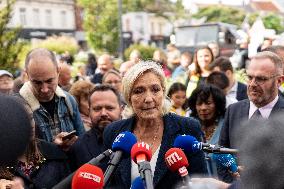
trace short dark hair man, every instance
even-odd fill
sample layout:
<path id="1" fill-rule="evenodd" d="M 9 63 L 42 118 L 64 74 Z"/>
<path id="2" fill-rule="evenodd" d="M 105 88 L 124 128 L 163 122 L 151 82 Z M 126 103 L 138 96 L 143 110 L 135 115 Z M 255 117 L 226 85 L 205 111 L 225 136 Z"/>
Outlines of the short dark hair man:
<path id="1" fill-rule="evenodd" d="M 70 152 L 72 157 L 71 158 L 74 162 L 76 168 L 87 162 L 98 155 L 104 151 L 103 140 L 103 132 L 105 127 L 112 122 L 121 119 L 122 106 L 119 93 L 115 89 L 109 85 L 97 85 L 93 90 L 89 98 L 90 116 L 92 124 L 92 128 L 82 136 L 78 140 L 71 148 Z"/>
<path id="2" fill-rule="evenodd" d="M 49 142 L 54 142 L 65 150 L 66 150 L 78 139 L 74 137 L 69 140 L 62 140 L 62 137 L 73 130 L 76 130 L 76 135 L 81 135 L 84 131 L 83 124 L 81 120 L 77 104 L 74 98 L 68 93 L 62 90 L 58 85 L 59 68 L 58 67 L 55 55 L 49 50 L 41 48 L 37 48 L 29 52 L 26 58 L 25 67 L 29 81 L 24 84 L 19 93 L 26 101 L 32 109 L 36 127 L 36 136 Z"/>
<path id="3" fill-rule="evenodd" d="M 225 73 L 229 80 L 229 85 L 227 91 L 227 95 L 228 97 L 237 99 L 239 101 L 245 99 L 247 99 L 247 89 L 246 85 L 237 81 L 236 80 L 234 76 L 234 71 L 231 62 L 228 58 L 224 57 L 219 57 L 213 61 L 209 66 L 210 69 L 214 71 L 220 71 L 224 73 Z"/>

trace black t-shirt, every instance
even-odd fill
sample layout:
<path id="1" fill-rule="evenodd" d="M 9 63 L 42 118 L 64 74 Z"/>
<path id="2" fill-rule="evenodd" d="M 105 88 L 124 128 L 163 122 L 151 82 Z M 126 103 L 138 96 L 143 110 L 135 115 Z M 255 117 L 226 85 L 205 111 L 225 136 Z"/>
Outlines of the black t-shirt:
<path id="1" fill-rule="evenodd" d="M 40 102 L 41 106 L 42 105 L 52 118 L 53 120 L 54 118 L 55 104 L 55 95 L 52 100 L 47 102 Z"/>

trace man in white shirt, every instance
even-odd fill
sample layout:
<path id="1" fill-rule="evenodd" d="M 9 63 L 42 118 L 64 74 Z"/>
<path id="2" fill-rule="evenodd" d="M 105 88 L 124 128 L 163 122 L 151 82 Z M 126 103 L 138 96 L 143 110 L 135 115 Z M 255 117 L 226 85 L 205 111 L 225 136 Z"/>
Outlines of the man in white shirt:
<path id="1" fill-rule="evenodd" d="M 272 117 L 272 115 L 278 112 L 284 111 L 284 99 L 278 95 L 279 90 L 278 89 L 282 82 L 284 77 L 283 74 L 283 68 L 282 59 L 274 53 L 266 51 L 264 52 L 259 52 L 256 56 L 252 57 L 251 61 L 246 70 L 248 80 L 247 91 L 248 99 L 236 103 L 229 106 L 226 112 L 225 116 L 224 125 L 222 129 L 219 141 L 220 145 L 230 148 L 237 148 L 238 137 L 236 135 L 238 132 L 238 130 L 243 123 L 249 119 L 255 119 L 255 117 L 261 117 L 265 119 Z"/>

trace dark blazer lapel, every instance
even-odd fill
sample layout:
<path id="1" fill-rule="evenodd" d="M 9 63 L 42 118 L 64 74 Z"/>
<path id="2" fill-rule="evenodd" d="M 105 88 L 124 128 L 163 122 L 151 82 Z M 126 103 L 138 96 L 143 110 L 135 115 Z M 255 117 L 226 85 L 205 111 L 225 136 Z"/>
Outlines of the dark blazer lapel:
<path id="1" fill-rule="evenodd" d="M 164 131 L 162 141 L 160 148 L 156 165 L 155 170 L 153 182 L 155 187 L 157 184 L 167 171 L 168 169 L 165 163 L 164 158 L 165 154 L 169 148 L 170 149 L 173 145 L 174 141 L 176 137 L 176 133 L 178 132 L 179 128 L 178 124 L 173 122 L 173 119 L 170 119 L 170 114 L 168 114 L 164 116 Z"/>
<path id="2" fill-rule="evenodd" d="M 277 102 L 273 108 L 270 115 L 269 114 L 269 119 L 270 117 L 271 116 L 276 113 L 280 111 L 280 112 L 283 111 L 284 111 L 284 101 L 283 97 L 279 96 L 279 98 Z"/>
<path id="3" fill-rule="evenodd" d="M 246 99 L 242 102 L 244 102 L 243 107 L 238 107 L 241 109 L 237 111 L 240 112 L 240 116 L 238 117 L 243 118 L 244 118 L 244 120 L 240 120 L 240 121 L 244 121 L 245 120 L 246 122 L 249 118 L 249 114 L 250 102 L 248 99 Z"/>

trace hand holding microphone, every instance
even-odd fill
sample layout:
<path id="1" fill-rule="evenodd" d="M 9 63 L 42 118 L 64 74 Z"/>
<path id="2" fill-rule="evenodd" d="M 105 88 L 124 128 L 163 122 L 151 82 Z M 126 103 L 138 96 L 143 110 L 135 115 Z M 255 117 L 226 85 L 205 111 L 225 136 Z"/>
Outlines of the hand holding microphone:
<path id="1" fill-rule="evenodd" d="M 153 183 L 153 178 L 150 163 L 149 163 L 152 157 L 152 153 L 150 147 L 147 143 L 143 142 L 139 143 L 137 143 L 132 147 L 131 152 L 131 157 L 134 162 L 138 164 L 138 167 L 141 179 L 143 180 L 147 189 L 152 189 L 154 188 Z"/>

